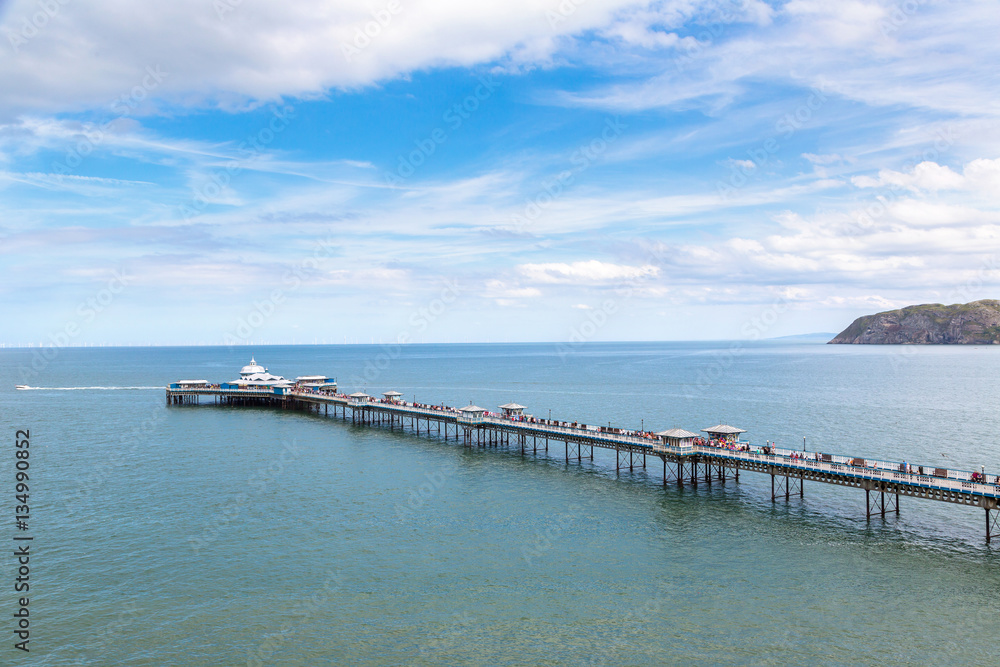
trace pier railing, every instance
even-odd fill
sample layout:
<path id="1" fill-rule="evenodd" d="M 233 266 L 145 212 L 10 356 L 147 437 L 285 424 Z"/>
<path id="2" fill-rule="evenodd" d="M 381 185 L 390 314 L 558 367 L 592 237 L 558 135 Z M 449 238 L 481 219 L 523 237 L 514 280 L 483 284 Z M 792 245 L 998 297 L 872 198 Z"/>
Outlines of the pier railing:
<path id="1" fill-rule="evenodd" d="M 656 438 L 612 432 L 599 427 L 582 425 L 572 426 L 560 421 L 518 416 L 510 417 L 488 412 L 466 425 L 502 426 L 540 435 L 566 436 L 614 446 L 627 445 L 649 450 L 651 454 L 700 455 L 727 459 L 766 462 L 786 468 L 825 472 L 858 478 L 915 485 L 939 489 L 1000 497 L 1000 476 L 986 476 L 976 472 L 915 465 L 898 462 L 771 447 L 764 453 L 764 447 L 746 442 L 735 442 L 736 446 L 750 451 L 706 444 L 683 447 L 668 445 Z M 311 391 L 294 391 L 284 395 L 275 395 L 270 388 L 223 388 L 216 386 L 171 390 L 185 394 L 207 394 L 245 396 L 272 396 L 344 403 L 353 408 L 371 407 L 416 416 L 460 421 L 460 410 L 449 406 L 418 407 L 410 403 L 373 398 L 354 400 L 343 394 Z"/>
<path id="2" fill-rule="evenodd" d="M 518 420 L 493 415 L 482 417 L 481 423 L 495 425 L 512 426 L 526 430 L 534 430 L 547 433 L 569 435 L 575 437 L 584 437 L 590 440 L 601 441 L 611 443 L 628 444 L 652 449 L 654 440 L 647 438 L 605 432 L 596 427 L 592 429 L 585 427 L 559 426 L 543 421 L 536 421 Z"/>
<path id="3" fill-rule="evenodd" d="M 984 476 L 983 482 L 989 484 L 995 483 L 1000 484 L 1000 477 L 976 472 L 910 464 L 905 462 L 891 461 L 796 450 L 774 447 L 770 447 L 771 454 L 786 459 L 813 461 L 838 465 L 846 469 L 874 469 L 899 474 L 940 479 L 948 479 L 974 483 L 975 475 Z M 737 445 L 750 447 L 752 452 L 763 454 L 763 447 L 746 442 L 738 442 Z M 723 451 L 734 451 L 723 447 L 708 445 L 702 445 L 706 450 Z"/>
<path id="4" fill-rule="evenodd" d="M 892 462 L 865 461 L 872 464 L 880 463 L 884 466 L 868 465 L 852 465 L 851 461 L 860 461 L 861 459 L 840 456 L 832 457 L 843 461 L 817 461 L 814 453 L 804 453 L 793 450 L 775 449 L 773 454 L 766 454 L 759 451 L 743 451 L 703 445 L 693 447 L 696 453 L 719 458 L 770 463 L 786 469 L 797 469 L 851 476 L 857 478 L 914 485 L 923 487 L 995 497 L 1000 497 L 1000 478 L 993 476 L 986 477 L 984 482 L 971 482 L 971 472 L 948 470 L 948 477 L 907 472 L 891 468 Z M 965 475 L 964 479 L 956 476 Z"/>
<path id="5" fill-rule="evenodd" d="M 331 398 L 341 402 L 349 402 L 350 407 L 371 407 L 391 410 L 395 411 L 434 417 L 449 416 L 454 417 L 460 413 L 457 409 L 446 406 L 435 408 L 416 407 L 409 403 L 401 402 L 390 402 L 373 398 L 365 400 L 351 400 L 348 396 L 340 395 L 328 395 L 306 392 L 294 392 L 289 395 L 295 398 L 313 398 L 317 396 Z"/>

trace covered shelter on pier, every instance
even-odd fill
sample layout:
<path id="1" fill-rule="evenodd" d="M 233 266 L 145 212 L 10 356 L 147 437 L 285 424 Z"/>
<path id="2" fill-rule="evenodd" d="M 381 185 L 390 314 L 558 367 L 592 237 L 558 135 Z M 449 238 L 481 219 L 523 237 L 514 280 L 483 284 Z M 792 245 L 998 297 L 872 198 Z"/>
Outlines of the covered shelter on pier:
<path id="1" fill-rule="evenodd" d="M 746 432 L 746 430 L 724 424 L 720 424 L 715 426 L 701 429 L 701 431 L 706 433 L 712 438 L 720 441 L 731 442 L 739 440 L 739 435 Z"/>
<path id="2" fill-rule="evenodd" d="M 475 405 L 471 404 L 459 409 L 460 416 L 456 419 L 459 423 L 468 424 L 480 423 L 483 419 L 485 414 L 485 409 Z"/>
<path id="3" fill-rule="evenodd" d="M 694 441 L 698 436 L 696 434 L 680 428 L 672 428 L 667 430 L 655 433 L 666 445 L 676 447 L 693 447 Z"/>
<path id="4" fill-rule="evenodd" d="M 331 390 L 336 391 L 337 385 L 336 380 L 322 375 L 312 375 L 310 376 L 300 376 L 295 378 L 295 386 L 305 389 L 322 390 Z"/>
<path id="5" fill-rule="evenodd" d="M 513 402 L 511 402 L 506 404 L 498 406 L 502 411 L 504 416 L 508 417 L 515 416 L 521 416 L 526 408 L 527 407 Z"/>
<path id="6" fill-rule="evenodd" d="M 403 394 L 400 392 L 393 390 L 383 392 L 384 399 L 390 402 L 394 403 L 400 401 Z"/>
<path id="7" fill-rule="evenodd" d="M 366 402 L 371 396 L 363 392 L 358 391 L 353 393 L 348 396 L 352 404 L 356 404 Z"/>
<path id="8" fill-rule="evenodd" d="M 170 384 L 170 389 L 196 389 L 209 387 L 209 382 L 206 380 L 181 380 Z"/>

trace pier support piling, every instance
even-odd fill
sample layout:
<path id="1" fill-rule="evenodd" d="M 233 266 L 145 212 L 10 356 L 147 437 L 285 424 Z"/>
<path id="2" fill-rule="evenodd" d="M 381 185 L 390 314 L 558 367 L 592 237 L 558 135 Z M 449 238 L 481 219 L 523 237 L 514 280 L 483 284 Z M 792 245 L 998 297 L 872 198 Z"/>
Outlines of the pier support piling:
<path id="1" fill-rule="evenodd" d="M 776 501 L 778 497 L 783 494 L 786 501 L 790 500 L 792 489 L 798 484 L 800 498 L 804 497 L 804 479 L 801 477 L 793 477 L 786 475 L 771 473 L 772 491 L 772 502 Z"/>
<path id="2" fill-rule="evenodd" d="M 1000 512 L 995 507 L 991 509 L 988 505 L 985 509 L 986 519 L 986 543 L 990 545 L 992 534 L 996 533 L 996 529 L 1000 526 Z"/>
<path id="3" fill-rule="evenodd" d="M 891 491 L 887 492 L 884 483 L 874 483 L 865 488 L 866 500 L 866 519 L 870 520 L 873 515 L 877 514 L 884 519 L 887 511 L 894 510 L 897 515 L 899 514 L 899 494 Z"/>

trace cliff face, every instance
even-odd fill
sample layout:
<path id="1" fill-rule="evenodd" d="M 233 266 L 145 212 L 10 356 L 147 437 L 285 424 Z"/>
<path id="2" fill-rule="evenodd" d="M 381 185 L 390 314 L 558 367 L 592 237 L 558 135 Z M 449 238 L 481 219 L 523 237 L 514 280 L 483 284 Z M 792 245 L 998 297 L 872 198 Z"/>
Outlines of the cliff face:
<path id="1" fill-rule="evenodd" d="M 1000 344 L 1000 300 L 981 300 L 965 304 L 944 305 L 940 304 L 917 305 L 858 318 L 846 329 L 828 342 L 835 344 Z"/>

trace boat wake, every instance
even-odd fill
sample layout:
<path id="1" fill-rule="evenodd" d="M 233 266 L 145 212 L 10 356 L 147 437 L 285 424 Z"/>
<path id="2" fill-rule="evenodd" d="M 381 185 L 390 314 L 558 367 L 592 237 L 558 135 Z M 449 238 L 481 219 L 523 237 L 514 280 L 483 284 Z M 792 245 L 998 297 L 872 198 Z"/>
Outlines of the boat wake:
<path id="1" fill-rule="evenodd" d="M 98 386 L 76 387 L 35 387 L 24 385 L 17 385 L 16 390 L 33 390 L 56 391 L 91 390 L 163 390 L 164 386 Z"/>

